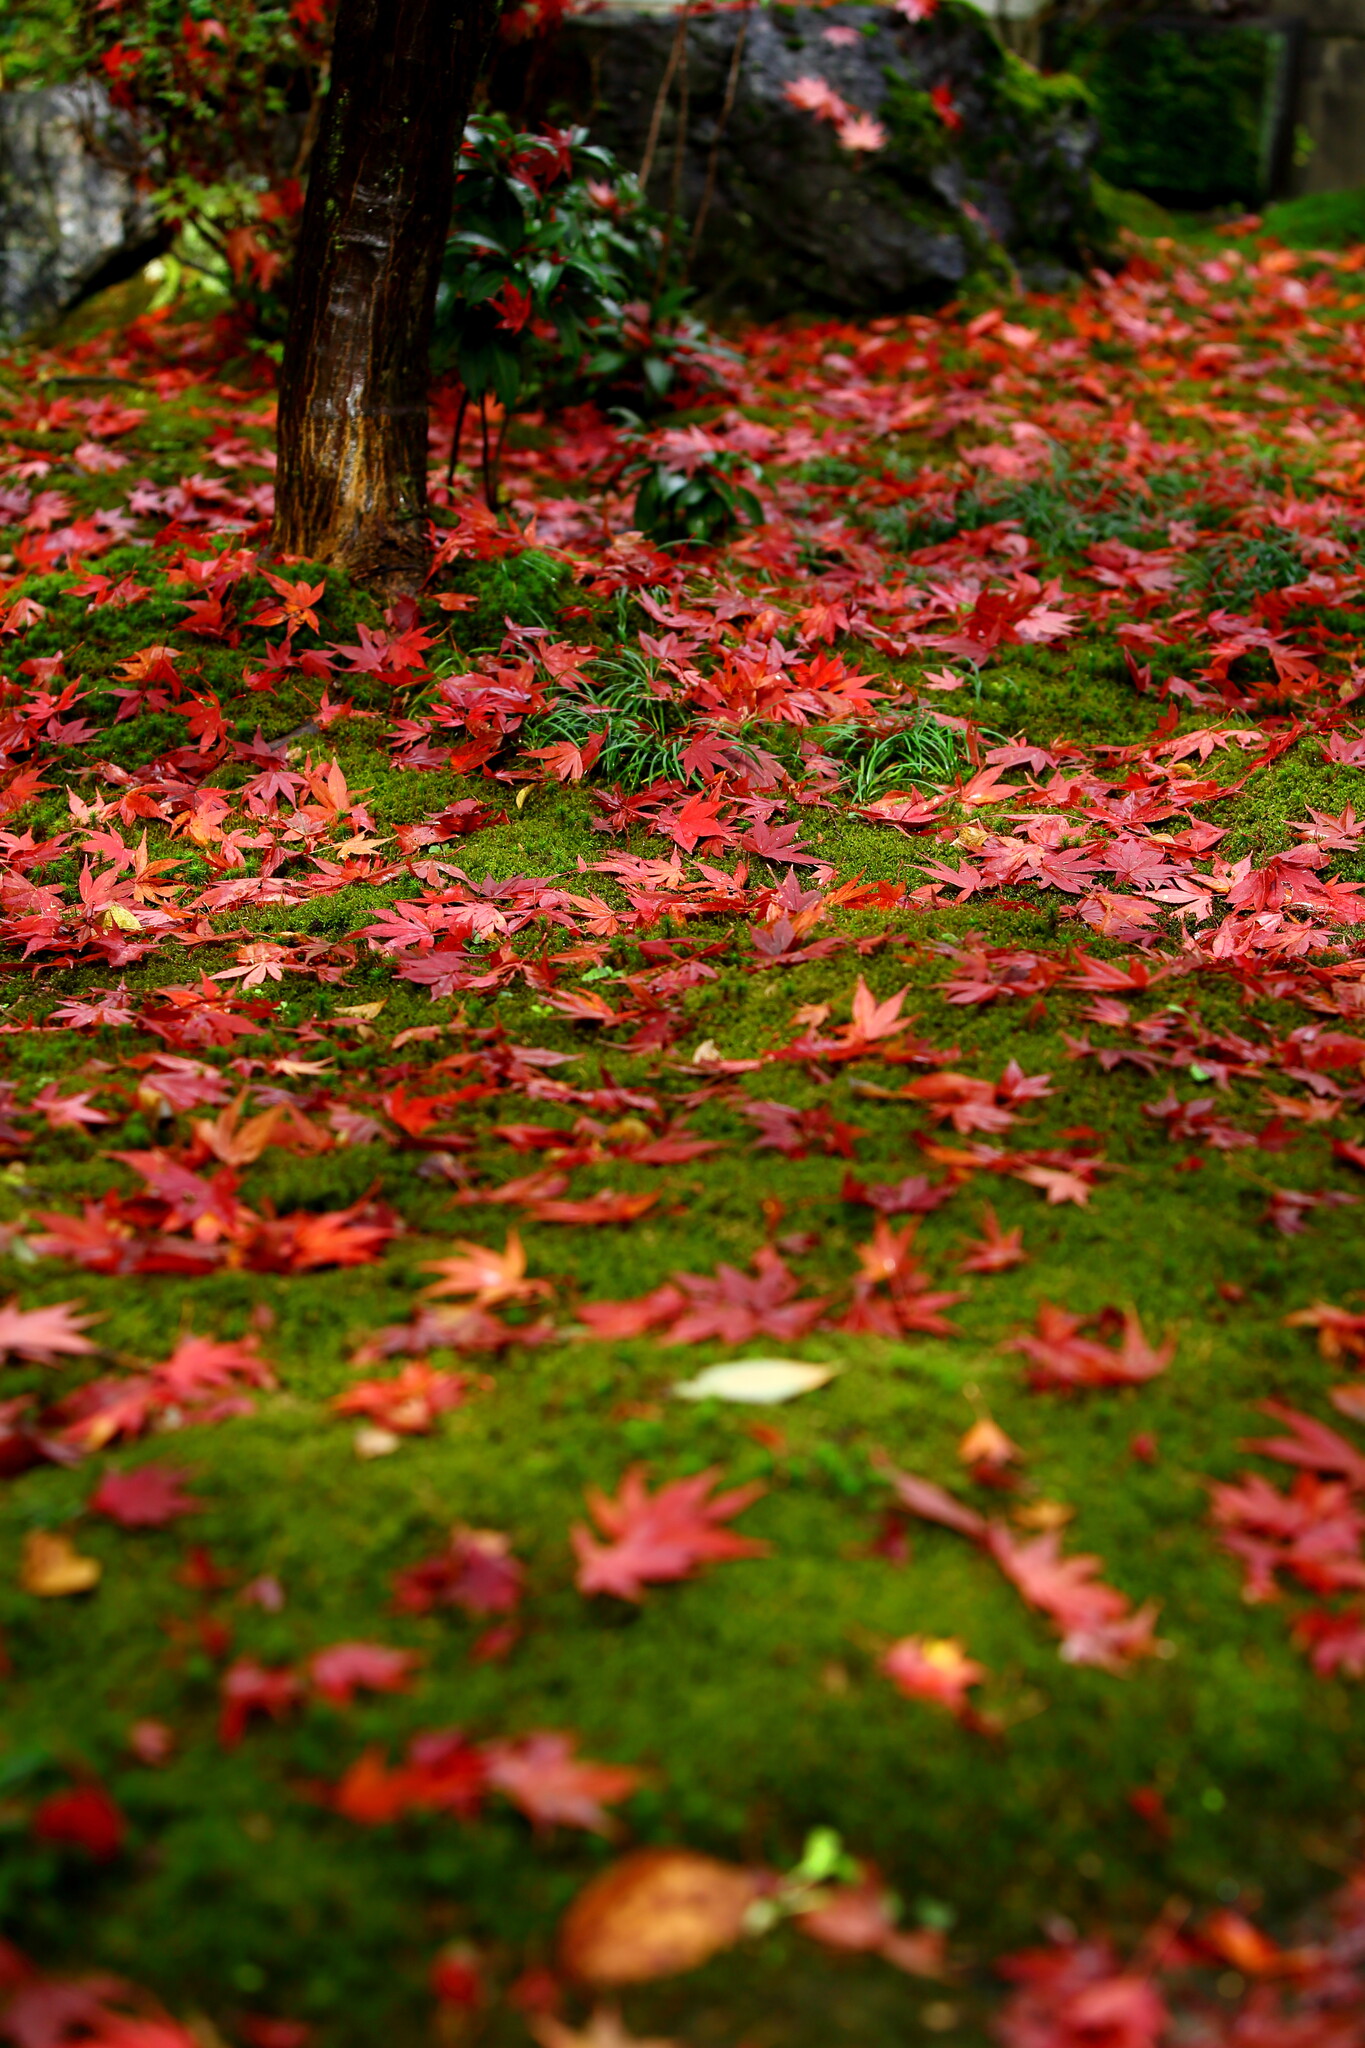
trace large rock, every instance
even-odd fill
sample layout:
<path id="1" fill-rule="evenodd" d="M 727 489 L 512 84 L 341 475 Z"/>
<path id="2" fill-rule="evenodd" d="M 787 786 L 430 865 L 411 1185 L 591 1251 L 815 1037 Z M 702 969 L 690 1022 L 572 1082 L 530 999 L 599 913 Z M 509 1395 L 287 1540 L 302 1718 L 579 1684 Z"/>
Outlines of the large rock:
<path id="1" fill-rule="evenodd" d="M 691 18 L 686 27 L 687 118 L 678 186 L 682 216 L 695 220 L 717 139 L 715 187 L 693 275 L 723 303 L 761 314 L 807 303 L 856 312 L 887 311 L 953 291 L 974 269 L 1018 270 L 1027 282 L 1056 283 L 1064 267 L 1082 260 L 1098 236 L 1088 177 L 1098 132 L 1084 89 L 1073 79 L 1042 77 L 1002 46 L 981 14 L 959 0 L 943 0 L 928 21 L 913 23 L 886 5 L 762 6 Z M 640 166 L 677 28 L 676 14 L 604 12 L 567 19 L 540 82 L 536 111 L 580 118 L 633 169 Z M 809 77 L 823 79 L 849 106 L 876 118 L 889 133 L 884 149 L 856 154 L 841 146 L 834 127 L 791 104 L 784 88 Z M 681 65 L 660 128 L 648 193 L 657 205 L 670 203 L 679 126 Z M 732 112 L 721 120 L 737 35 L 744 35 Z"/>
<path id="2" fill-rule="evenodd" d="M 130 275 L 165 243 L 127 171 L 118 164 L 118 131 L 103 93 L 89 82 L 51 88 L 0 93 L 0 333 L 15 336 L 46 322 L 94 290 Z"/>

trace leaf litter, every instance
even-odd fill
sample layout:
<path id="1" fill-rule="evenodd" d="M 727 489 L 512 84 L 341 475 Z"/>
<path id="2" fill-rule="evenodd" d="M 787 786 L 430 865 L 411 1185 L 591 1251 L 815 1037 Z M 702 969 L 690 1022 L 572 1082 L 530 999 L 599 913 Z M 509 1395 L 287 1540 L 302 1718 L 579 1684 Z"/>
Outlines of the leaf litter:
<path id="1" fill-rule="evenodd" d="M 439 561 L 433 587 L 369 607 L 326 571 L 271 568 L 268 390 L 227 383 L 221 337 L 150 315 L 122 333 L 8 364 L 0 941 L 11 977 L 0 1078 L 8 1304 L 0 1311 L 0 1470 L 17 1515 L 5 1616 L 16 1698 L 41 1697 L 39 1600 L 83 1622 L 177 1556 L 180 1593 L 194 1606 L 146 1635 L 175 1724 L 137 1706 L 132 1764 L 17 1794 L 21 1852 L 128 1871 L 127 1840 L 156 1855 L 158 1824 L 119 1774 L 215 1738 L 266 1775 L 263 1801 L 372 1830 L 456 1820 L 472 1837 L 502 1801 L 539 1833 L 605 1834 L 690 1767 L 541 1723 L 524 1688 L 480 1735 L 362 1716 L 419 1714 L 451 1648 L 496 1683 L 557 1629 L 668 1628 L 680 1581 L 693 1614 L 722 1613 L 722 1564 L 748 1589 L 785 1584 L 805 1540 L 787 1510 L 813 1484 L 864 1519 L 889 1494 L 898 1523 L 859 1556 L 889 1597 L 929 1575 L 947 1530 L 1020 1596 L 1013 1654 L 972 1615 L 899 1607 L 872 1651 L 888 1713 L 938 1714 L 944 1742 L 1016 1742 L 1009 1703 L 1033 1611 L 1060 1640 L 1054 1683 L 1157 1682 L 1206 1655 L 1161 1553 L 1130 1533 L 1071 1548 L 1069 1503 L 1034 1485 L 1064 1405 L 1074 1430 L 1107 1444 L 1113 1416 L 1202 1400 L 1201 1217 L 1179 1256 L 1192 1268 L 1178 1321 L 1157 1248 L 1095 1265 L 1105 1219 L 1140 1177 L 1238 1214 L 1243 1247 L 1297 1259 L 1283 1303 L 1290 1329 L 1310 1332 L 1334 1384 L 1285 1352 L 1286 1370 L 1235 1376 L 1233 1422 L 1199 1441 L 1206 1574 L 1231 1571 L 1320 1687 L 1365 1675 L 1363 1317 L 1343 1290 L 1364 1151 L 1357 255 L 1283 250 L 1248 233 L 1132 250 L 1124 266 L 1002 311 L 742 331 L 686 429 L 715 451 L 761 453 L 763 522 L 728 547 L 655 549 L 625 524 L 614 426 L 590 405 L 507 451 L 510 517 L 485 516 L 458 472 L 433 488 Z M 659 1350 L 808 1344 L 829 1361 L 736 1357 L 677 1384 L 703 1405 L 793 1403 L 681 1452 L 647 1399 L 592 1408 L 592 1453 L 540 1514 L 532 1482 L 485 1510 L 477 1489 L 391 1545 L 344 1631 L 308 1633 L 309 1597 L 246 1597 L 180 1519 L 235 1554 L 234 1444 L 334 1416 L 443 1461 L 462 1431 L 499 1428 L 520 1376 Z M 1106 2028 L 1133 2048 L 1183 2038 L 1290 2038 L 1345 2046 L 1360 2029 L 1354 1891 L 1321 1910 L 1308 1945 L 1282 1946 L 1248 1916 L 1201 1909 L 1146 1936 L 1053 1934 L 1003 1965 L 1007 2048 L 1070 2048 Z M 894 1890 L 864 1858 L 819 1877 L 761 1877 L 678 1847 L 688 1909 L 658 1898 L 638 1910 L 671 1970 L 760 1933 L 725 1923 L 719 1900 L 776 1900 L 799 1931 L 901 1970 L 943 1970 L 941 1932 L 908 1923 Z M 985 1373 L 1010 1430 L 954 1413 L 944 1435 L 879 1474 L 868 1439 L 822 1419 L 888 1371 Z M 158 2006 L 109 1978 L 0 1956 L 3 2025 L 21 2041 L 55 1998 L 87 2039 L 193 2038 Z M 291 1302 L 321 1304 L 328 1377 L 299 1377 Z M 52 378 L 138 380 L 137 408 L 53 395 Z M 539 2011 L 538 2038 L 634 2039 L 609 2007 L 578 2025 Z M 1068 1465 L 1077 1541 L 1114 1482 Z M 1132 1435 L 1132 1487 L 1162 1481 L 1158 1438 Z M 223 481 L 165 451 L 240 445 Z M 716 1190 L 740 1188 L 748 1227 L 710 1234 Z M 197 1496 L 158 1438 L 193 1429 Z M 279 1765 L 287 1742 L 334 1743 L 329 1768 Z M 839 1372 L 840 1403 L 797 1402 Z"/>

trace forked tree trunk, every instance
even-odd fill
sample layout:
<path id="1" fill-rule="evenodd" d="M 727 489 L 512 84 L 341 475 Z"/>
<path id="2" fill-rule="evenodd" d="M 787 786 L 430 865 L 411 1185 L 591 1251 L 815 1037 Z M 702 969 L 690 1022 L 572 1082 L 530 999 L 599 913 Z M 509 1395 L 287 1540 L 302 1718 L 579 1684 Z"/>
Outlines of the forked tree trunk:
<path id="1" fill-rule="evenodd" d="M 359 580 L 395 583 L 420 577 L 425 569 L 428 353 L 436 287 L 451 212 L 456 154 L 499 0 L 340 0 L 335 26 L 330 88 L 312 164 L 296 259 L 294 296 L 281 373 L 275 549 L 344 567 Z"/>

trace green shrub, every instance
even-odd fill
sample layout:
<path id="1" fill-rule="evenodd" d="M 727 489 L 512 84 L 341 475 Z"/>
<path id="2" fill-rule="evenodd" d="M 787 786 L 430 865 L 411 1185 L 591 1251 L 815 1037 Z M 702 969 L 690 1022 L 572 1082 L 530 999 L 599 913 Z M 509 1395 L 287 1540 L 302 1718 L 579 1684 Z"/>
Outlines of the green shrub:
<path id="1" fill-rule="evenodd" d="M 1136 24 L 1115 30 L 1102 24 L 1076 34 L 1059 34 L 1053 54 L 1081 76 L 1092 92 L 1099 112 L 1102 140 L 1095 168 L 1113 186 L 1140 192 L 1164 204 L 1196 209 L 1254 201 L 1263 187 L 1262 140 L 1265 102 L 1273 54 L 1273 38 L 1254 27 L 1157 28 Z"/>

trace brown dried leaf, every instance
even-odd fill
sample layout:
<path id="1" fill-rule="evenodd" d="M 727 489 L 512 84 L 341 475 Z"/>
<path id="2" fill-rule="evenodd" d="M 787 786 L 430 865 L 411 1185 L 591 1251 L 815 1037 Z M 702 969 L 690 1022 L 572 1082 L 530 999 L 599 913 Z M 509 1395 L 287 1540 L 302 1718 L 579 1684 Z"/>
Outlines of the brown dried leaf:
<path id="1" fill-rule="evenodd" d="M 560 1956 L 566 1971 L 582 1982 L 605 1987 L 643 1982 L 691 1970 L 741 1939 L 748 1908 L 764 1887 L 765 1874 L 685 1850 L 643 1850 L 623 1857 L 590 1883 L 569 1908 L 560 1931 Z"/>

